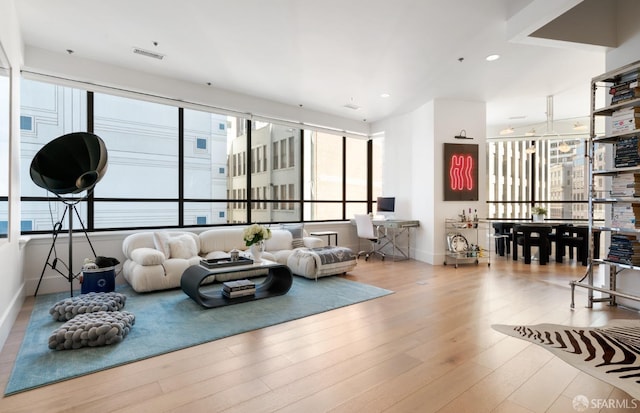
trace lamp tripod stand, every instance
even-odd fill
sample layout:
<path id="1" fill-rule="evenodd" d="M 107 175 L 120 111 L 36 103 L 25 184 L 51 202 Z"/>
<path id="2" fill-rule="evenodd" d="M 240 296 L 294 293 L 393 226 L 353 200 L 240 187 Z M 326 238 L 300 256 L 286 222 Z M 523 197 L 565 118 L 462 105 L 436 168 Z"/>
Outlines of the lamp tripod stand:
<path id="1" fill-rule="evenodd" d="M 61 200 L 65 205 L 65 209 L 60 220 L 54 225 L 53 232 L 53 240 L 45 263 L 42 270 L 35 292 L 34 297 L 36 297 L 45 272 L 48 267 L 59 273 L 68 280 L 70 287 L 70 296 L 73 297 L 73 281 L 77 276 L 73 271 L 73 215 L 77 216 L 85 236 L 95 258 L 96 256 L 95 251 L 86 231 L 76 207 L 77 203 L 81 200 Z M 68 219 L 68 264 L 66 264 L 58 258 L 55 247 L 58 235 L 62 232 L 62 222 L 67 215 Z M 67 275 L 57 268 L 59 261 L 67 268 Z M 54 257 L 53 261 L 50 261 L 52 253 Z"/>
<path id="2" fill-rule="evenodd" d="M 34 296 L 37 294 L 45 272 L 48 267 L 62 275 L 69 281 L 71 297 L 73 295 L 73 279 L 77 277 L 73 272 L 73 225 L 74 213 L 78 219 L 95 258 L 96 255 L 76 206 L 80 201 L 87 198 L 62 198 L 60 194 L 78 194 L 86 190 L 88 195 L 106 172 L 108 155 L 104 141 L 96 135 L 88 132 L 74 132 L 57 138 L 48 143 L 38 151 L 31 162 L 30 171 L 31 178 L 36 185 L 53 193 L 65 204 L 65 209 L 61 218 L 53 227 L 53 241 L 39 280 Z M 66 215 L 68 219 L 68 264 L 61 263 L 68 269 L 66 274 L 57 268 L 59 261 L 55 248 L 58 235 L 62 232 L 62 223 Z M 50 262 L 53 252 L 54 258 Z"/>

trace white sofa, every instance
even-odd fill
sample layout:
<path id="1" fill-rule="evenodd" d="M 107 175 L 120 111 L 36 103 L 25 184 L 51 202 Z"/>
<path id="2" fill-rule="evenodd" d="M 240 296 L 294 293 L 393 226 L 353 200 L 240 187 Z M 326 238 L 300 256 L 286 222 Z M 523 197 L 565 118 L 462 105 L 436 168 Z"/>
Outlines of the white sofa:
<path id="1" fill-rule="evenodd" d="M 198 264 L 202 258 L 219 258 L 228 257 L 228 252 L 235 249 L 248 252 L 243 239 L 244 227 L 226 227 L 207 230 L 199 234 L 183 231 L 171 231 L 141 232 L 130 235 L 123 240 L 123 251 L 125 258 L 123 265 L 123 276 L 136 292 L 146 292 L 179 287 L 182 274 L 187 267 Z M 304 236 L 294 239 L 291 231 L 284 229 L 271 229 L 272 237 L 265 241 L 265 250 L 263 258 L 286 265 L 295 247 L 317 248 L 324 246 L 324 241 L 320 238 Z M 264 274 L 266 270 L 239 272 L 215 276 L 215 281 L 223 282 L 233 279 L 244 278 Z"/>

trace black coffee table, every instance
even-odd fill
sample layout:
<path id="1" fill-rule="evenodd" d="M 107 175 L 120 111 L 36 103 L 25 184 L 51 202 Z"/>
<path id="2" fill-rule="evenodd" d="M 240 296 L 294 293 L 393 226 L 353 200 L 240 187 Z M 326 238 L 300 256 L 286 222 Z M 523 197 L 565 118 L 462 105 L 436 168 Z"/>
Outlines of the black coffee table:
<path id="1" fill-rule="evenodd" d="M 208 268 L 198 265 L 188 267 L 181 276 L 181 288 L 186 294 L 199 304 L 207 308 L 213 308 L 256 300 L 286 294 L 291 287 L 293 280 L 293 276 L 291 270 L 285 265 L 263 259 L 261 263 L 256 263 L 231 267 L 215 268 Z M 256 285 L 256 291 L 254 295 L 231 298 L 224 296 L 221 290 L 216 290 L 204 292 L 201 290 L 203 281 L 209 276 L 219 274 L 227 274 L 233 272 L 243 272 L 256 270 L 265 269 L 268 271 L 266 279 L 263 282 Z"/>

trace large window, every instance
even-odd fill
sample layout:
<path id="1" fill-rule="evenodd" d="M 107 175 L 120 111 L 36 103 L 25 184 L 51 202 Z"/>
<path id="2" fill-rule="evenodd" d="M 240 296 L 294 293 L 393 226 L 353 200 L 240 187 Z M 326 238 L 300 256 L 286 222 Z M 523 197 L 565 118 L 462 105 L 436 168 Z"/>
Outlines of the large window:
<path id="1" fill-rule="evenodd" d="M 487 144 L 489 187 L 488 195 L 489 207 L 489 218 L 511 219 L 530 218 L 532 206 L 543 206 L 548 210 L 547 219 L 570 220 L 588 220 L 588 164 L 585 151 L 587 147 L 586 142 L 589 137 L 585 134 L 563 137 L 540 139 L 501 139 L 489 140 Z M 596 220 L 602 212 L 598 209 L 595 216 Z"/>
<path id="2" fill-rule="evenodd" d="M 34 155 L 49 141 L 70 132 L 83 131 L 93 132 L 104 140 L 108 151 L 108 170 L 91 195 L 79 202 L 78 209 L 84 224 L 89 230 L 217 225 L 253 222 L 269 223 L 349 219 L 355 212 L 366 212 L 370 194 L 379 192 L 379 178 L 372 191 L 368 171 L 372 151 L 375 159 L 381 159 L 380 149 L 373 151 L 369 141 L 211 112 L 138 99 L 93 92 L 35 81 L 23 80 L 22 115 L 25 127 L 22 131 L 22 217 L 30 224 L 24 227 L 25 232 L 49 232 L 64 212 L 64 203 L 31 182 L 28 167 Z"/>

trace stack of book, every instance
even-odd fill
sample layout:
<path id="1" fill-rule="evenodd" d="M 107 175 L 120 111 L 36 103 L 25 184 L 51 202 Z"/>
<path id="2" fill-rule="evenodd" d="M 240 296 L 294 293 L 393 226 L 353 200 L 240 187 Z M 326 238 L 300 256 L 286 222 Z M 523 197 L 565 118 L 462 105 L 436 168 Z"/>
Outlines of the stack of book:
<path id="1" fill-rule="evenodd" d="M 611 237 L 611 242 L 607 260 L 635 266 L 640 265 L 640 243 L 634 235 L 613 234 Z"/>
<path id="2" fill-rule="evenodd" d="M 225 297 L 232 298 L 254 295 L 256 291 L 255 283 L 249 280 L 246 279 L 242 280 L 230 281 L 223 283 L 222 293 Z"/>
<path id="3" fill-rule="evenodd" d="M 615 154 L 614 163 L 616 168 L 636 166 L 640 164 L 640 141 L 637 135 L 626 139 L 622 139 L 615 143 Z"/>
<path id="4" fill-rule="evenodd" d="M 613 210 L 611 222 L 611 227 L 615 228 L 624 229 L 633 229 L 635 230 L 637 226 L 637 222 L 640 223 L 640 219 L 636 219 L 636 213 L 638 214 L 638 218 L 640 218 L 640 204 L 622 203 L 618 203 L 613 205 Z"/>
<path id="5" fill-rule="evenodd" d="M 640 90 L 638 82 L 638 72 L 632 72 L 619 79 L 620 80 L 610 87 L 609 93 L 612 97 L 611 104 L 621 103 L 635 98 L 640 97 Z"/>
<path id="6" fill-rule="evenodd" d="M 614 176 L 612 180 L 612 184 L 610 194 L 613 197 L 640 197 L 640 173 L 626 174 L 621 174 Z"/>
<path id="7" fill-rule="evenodd" d="M 640 128 L 640 107 L 629 107 L 627 108 L 621 109 L 613 112 L 611 117 L 612 127 L 612 133 L 621 133 L 635 130 Z"/>

